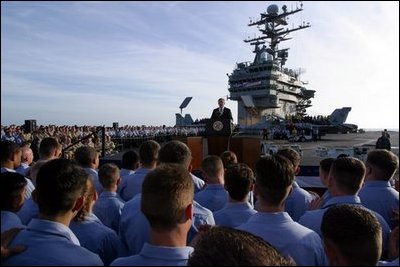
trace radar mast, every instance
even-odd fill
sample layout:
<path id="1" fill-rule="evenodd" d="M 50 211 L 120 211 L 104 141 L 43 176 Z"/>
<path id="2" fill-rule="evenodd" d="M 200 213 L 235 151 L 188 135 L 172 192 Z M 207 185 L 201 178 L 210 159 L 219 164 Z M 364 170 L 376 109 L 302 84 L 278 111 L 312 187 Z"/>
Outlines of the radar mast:
<path id="1" fill-rule="evenodd" d="M 289 116 L 299 115 L 301 116 L 306 113 L 306 108 L 311 107 L 311 100 L 314 96 L 315 91 L 306 89 L 306 83 L 300 80 L 301 68 L 297 70 L 289 69 L 284 66 L 288 57 L 288 52 L 289 48 L 280 48 L 279 45 L 283 42 L 292 39 L 287 36 L 292 32 L 304 29 L 310 27 L 310 23 L 302 22 L 299 26 L 290 28 L 286 27 L 288 24 L 288 17 L 303 10 L 301 1 L 299 7 L 294 8 L 290 12 L 285 4 L 281 9 L 275 4 L 268 6 L 266 12 L 260 14 L 261 16 L 259 20 L 250 19 L 249 27 L 256 25 L 261 35 L 246 39 L 243 41 L 255 47 L 252 51 L 255 55 L 253 62 L 242 62 L 238 63 L 232 74 L 228 74 L 229 80 L 229 85 L 230 99 L 238 102 L 238 124 L 241 126 L 250 126 L 261 123 L 268 118 L 274 117 L 285 118 Z"/>
<path id="2" fill-rule="evenodd" d="M 266 42 L 265 40 L 269 39 L 269 48 L 264 49 L 267 53 L 271 55 L 274 61 L 279 60 L 281 68 L 285 63 L 288 56 L 288 52 L 289 48 L 278 49 L 278 43 L 292 39 L 287 37 L 289 33 L 307 28 L 311 26 L 309 22 L 305 23 L 304 20 L 300 26 L 289 29 L 281 27 L 280 26 L 288 26 L 288 16 L 292 15 L 299 12 L 303 10 L 302 8 L 303 4 L 301 2 L 299 9 L 296 5 L 296 9 L 288 12 L 286 4 L 282 6 L 282 11 L 280 14 L 278 5 L 271 5 L 267 7 L 267 12 L 260 14 L 261 18 L 257 21 L 250 21 L 249 26 L 257 26 L 262 35 L 255 38 L 249 39 L 244 40 L 245 43 L 250 43 L 251 45 L 255 45 L 255 50 L 252 52 L 258 53 L 262 50 L 258 49 L 258 45 L 263 44 Z M 260 26 L 264 26 L 264 29 L 260 28 Z"/>

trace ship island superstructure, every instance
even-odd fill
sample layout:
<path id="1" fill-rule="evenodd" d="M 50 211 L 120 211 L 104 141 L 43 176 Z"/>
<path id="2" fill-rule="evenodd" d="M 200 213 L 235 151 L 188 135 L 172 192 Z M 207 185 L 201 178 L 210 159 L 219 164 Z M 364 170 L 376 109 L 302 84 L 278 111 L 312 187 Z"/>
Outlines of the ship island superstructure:
<path id="1" fill-rule="evenodd" d="M 233 72 L 229 76 L 229 89 L 230 94 L 229 98 L 238 102 L 238 124 L 242 126 L 250 126 L 259 123 L 264 119 L 277 117 L 284 118 L 295 115 L 305 115 L 306 108 L 311 106 L 311 100 L 314 96 L 315 91 L 306 89 L 306 83 L 300 80 L 301 69 L 295 70 L 284 68 L 288 55 L 289 48 L 280 49 L 278 46 L 281 42 L 292 39 L 287 37 L 290 32 L 296 31 L 310 27 L 310 23 L 303 22 L 297 27 L 290 28 L 285 28 L 288 24 L 288 16 L 303 11 L 301 2 L 300 7 L 296 7 L 294 10 L 288 11 L 286 5 L 283 6 L 280 13 L 277 5 L 269 5 L 266 13 L 261 13 L 261 18 L 256 21 L 250 20 L 249 26 L 257 26 L 262 35 L 251 39 L 244 40 L 244 42 L 254 46 L 255 57 L 253 62 L 239 62 Z M 268 46 L 264 45 L 268 42 Z"/>

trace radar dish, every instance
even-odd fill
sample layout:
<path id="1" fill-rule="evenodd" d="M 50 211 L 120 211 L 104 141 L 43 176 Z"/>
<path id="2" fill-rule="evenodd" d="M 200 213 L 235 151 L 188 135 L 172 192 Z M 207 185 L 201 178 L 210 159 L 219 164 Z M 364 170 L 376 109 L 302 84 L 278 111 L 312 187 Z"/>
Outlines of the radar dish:
<path id="1" fill-rule="evenodd" d="M 269 6 L 268 5 L 267 12 L 268 14 L 273 15 L 277 15 L 279 11 L 279 7 L 277 5 L 273 4 Z"/>

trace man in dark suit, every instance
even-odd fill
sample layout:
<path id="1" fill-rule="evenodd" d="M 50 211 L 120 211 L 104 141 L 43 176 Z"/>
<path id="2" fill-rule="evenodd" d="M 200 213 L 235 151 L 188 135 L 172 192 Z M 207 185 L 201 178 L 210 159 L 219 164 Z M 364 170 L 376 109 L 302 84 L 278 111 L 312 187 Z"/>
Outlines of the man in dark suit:
<path id="1" fill-rule="evenodd" d="M 390 151 L 391 149 L 391 145 L 390 140 L 384 130 L 381 137 L 379 137 L 376 143 L 376 149 L 385 149 Z"/>
<path id="2" fill-rule="evenodd" d="M 229 119 L 232 123 L 233 119 L 232 114 L 230 109 L 225 107 L 224 108 L 225 101 L 223 98 L 219 98 L 218 101 L 219 108 L 214 109 L 212 114 L 211 119 Z"/>

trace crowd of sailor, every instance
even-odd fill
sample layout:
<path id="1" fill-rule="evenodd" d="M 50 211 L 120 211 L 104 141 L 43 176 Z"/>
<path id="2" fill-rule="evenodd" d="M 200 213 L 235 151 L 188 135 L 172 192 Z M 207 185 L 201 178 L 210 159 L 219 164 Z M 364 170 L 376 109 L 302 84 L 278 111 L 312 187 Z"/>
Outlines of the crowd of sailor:
<path id="1" fill-rule="evenodd" d="M 6 126 L 1 125 L 1 140 L 8 140 L 16 143 L 20 145 L 27 142 L 31 144 L 35 160 L 38 160 L 38 147 L 41 140 L 47 137 L 55 137 L 64 149 L 70 146 L 85 137 L 95 132 L 93 136 L 85 139 L 66 151 L 66 156 L 71 159 L 74 151 L 81 145 L 87 145 L 93 147 L 100 152 L 102 145 L 100 126 L 71 126 L 65 125 L 61 126 L 51 125 L 45 126 L 41 125 L 32 132 L 25 132 L 23 126 L 14 125 Z M 154 139 L 161 143 L 169 140 L 170 137 L 181 136 L 195 136 L 202 135 L 205 130 L 204 126 L 185 127 L 157 126 L 143 126 L 126 125 L 122 127 L 105 127 L 105 155 L 113 154 L 125 147 L 137 147 L 146 140 L 150 139 Z"/>
<path id="2" fill-rule="evenodd" d="M 117 129 L 112 129 L 108 128 L 107 133 L 113 138 L 131 138 L 148 137 L 171 136 L 196 136 L 200 135 L 204 132 L 205 128 L 201 126 L 195 127 L 178 127 L 164 126 L 166 125 L 160 126 L 130 126 L 126 125 Z"/>
<path id="3" fill-rule="evenodd" d="M 156 265 L 302 265 L 315 266 L 338 265 L 398 265 L 398 222 L 399 192 L 390 183 L 399 165 L 398 157 L 388 150 L 372 150 L 365 163 L 353 157 L 327 158 L 320 162 L 320 177 L 327 190 L 321 197 L 298 186 L 295 176 L 300 170 L 301 156 L 291 148 L 279 150 L 277 154 L 260 158 L 253 169 L 238 160 L 233 151 L 226 151 L 218 156 L 206 156 L 202 161 L 198 177 L 193 174 L 190 149 L 182 142 L 174 140 L 161 145 L 153 140 L 144 141 L 137 152 L 131 150 L 124 152 L 120 168 L 111 162 L 99 166 L 99 154 L 94 147 L 87 145 L 80 146 L 74 151 L 73 160 L 60 158 L 63 145 L 54 137 L 43 137 L 39 146 L 39 159 L 34 163 L 30 144 L 7 140 L 1 140 L 1 193 L 2 265 L 98 265 L 131 266 Z M 15 232 L 6 231 L 13 228 L 23 228 L 8 245 L 6 239 Z M 148 129 L 163 132 L 163 126 Z M 128 126 L 130 132 L 144 130 Z"/>
<path id="4" fill-rule="evenodd" d="M 306 116 L 292 115 L 288 115 L 284 118 L 288 121 L 292 123 L 297 123 L 312 124 L 325 125 L 329 125 L 330 123 L 330 116 L 324 116 L 320 115 L 314 116 Z"/>
<path id="5" fill-rule="evenodd" d="M 73 143 L 77 140 L 82 138 L 95 131 L 98 130 L 98 126 L 69 126 L 65 125 L 61 126 L 52 125 L 44 126 L 40 126 L 32 133 L 24 131 L 24 127 L 15 125 L 5 126 L 1 125 L 1 140 L 9 140 L 20 144 L 25 141 L 31 141 L 36 135 L 41 139 L 44 137 L 57 137 L 61 143 L 69 141 Z M 125 126 L 116 128 L 112 127 L 105 127 L 106 136 L 113 138 L 133 138 L 146 137 L 169 136 L 195 136 L 203 134 L 205 130 L 204 126 L 189 127 L 176 127 L 161 125 L 163 126 L 146 126 L 125 125 Z"/>

